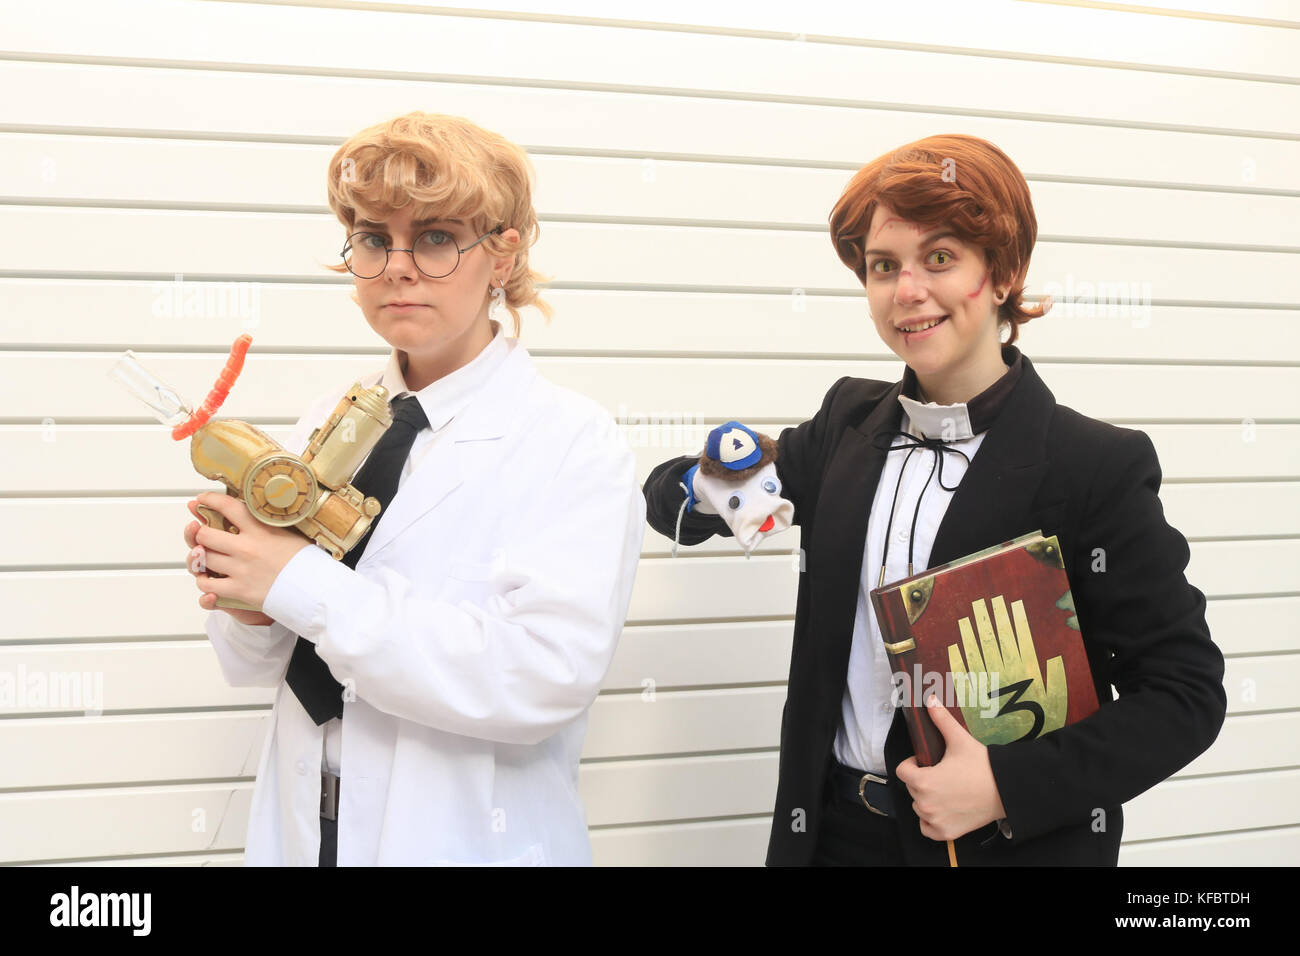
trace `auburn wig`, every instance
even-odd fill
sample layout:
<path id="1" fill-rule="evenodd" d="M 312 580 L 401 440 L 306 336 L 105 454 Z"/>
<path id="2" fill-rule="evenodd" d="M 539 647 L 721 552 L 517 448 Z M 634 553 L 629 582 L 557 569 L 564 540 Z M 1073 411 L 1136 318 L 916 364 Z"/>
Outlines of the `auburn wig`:
<path id="1" fill-rule="evenodd" d="M 1007 344 L 1016 342 L 1019 325 L 1044 313 L 1052 305 L 1048 299 L 1028 308 L 1022 301 L 1024 282 L 1038 229 L 1028 186 L 1021 172 L 1007 155 L 987 140 L 963 134 L 931 135 L 874 159 L 855 174 L 830 214 L 830 231 L 837 255 L 866 284 L 865 237 L 878 204 L 886 205 L 899 216 L 928 227 L 944 225 L 964 241 L 983 248 L 993 284 L 1011 286 L 1006 301 L 998 307 L 999 323 L 1011 326 Z"/>
<path id="2" fill-rule="evenodd" d="M 513 256 L 513 268 L 505 286 L 505 305 L 513 318 L 515 337 L 519 334 L 519 308 L 532 305 L 549 318 L 553 309 L 538 296 L 537 285 L 546 279 L 528 266 L 529 250 L 541 232 L 531 198 L 532 166 L 523 148 L 460 117 L 416 111 L 364 129 L 341 145 L 329 163 L 327 183 L 329 205 L 351 236 L 358 217 L 381 222 L 409 203 L 413 204 L 412 219 L 462 219 L 474 227 L 476 236 L 499 225 L 517 230 L 521 239 L 513 245 L 497 234 L 482 243 L 493 256 Z M 341 263 L 328 266 L 332 271 L 347 272 L 346 266 Z"/>

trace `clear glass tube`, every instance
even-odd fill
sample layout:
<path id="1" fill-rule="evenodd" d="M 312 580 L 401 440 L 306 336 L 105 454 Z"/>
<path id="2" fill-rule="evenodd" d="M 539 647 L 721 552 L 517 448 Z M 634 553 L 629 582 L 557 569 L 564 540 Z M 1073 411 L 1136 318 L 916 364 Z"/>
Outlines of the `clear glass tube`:
<path id="1" fill-rule="evenodd" d="M 144 403 L 159 422 L 170 427 L 181 424 L 190 416 L 191 410 L 174 388 L 159 379 L 140 365 L 133 351 L 127 350 L 107 373 L 134 396 Z"/>

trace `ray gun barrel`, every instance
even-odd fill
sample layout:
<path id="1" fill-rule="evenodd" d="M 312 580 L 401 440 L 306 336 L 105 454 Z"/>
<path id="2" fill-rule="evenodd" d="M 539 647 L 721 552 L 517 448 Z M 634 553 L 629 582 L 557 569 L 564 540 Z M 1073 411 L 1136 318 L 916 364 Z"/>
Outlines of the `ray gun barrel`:
<path id="1" fill-rule="evenodd" d="M 143 369 L 130 351 L 115 366 L 113 374 L 134 394 L 147 404 L 162 423 L 175 426 L 172 434 L 178 441 L 191 434 L 190 457 L 196 472 L 223 484 L 227 493 L 243 501 L 251 514 L 267 525 L 292 528 L 339 560 L 364 537 L 381 508 L 379 500 L 364 495 L 351 484 L 352 477 L 392 422 L 386 387 L 363 388 L 358 381 L 346 391 L 326 421 L 312 432 L 304 452 L 292 454 L 255 426 L 235 419 L 210 420 L 239 371 L 247 344 L 237 343 L 223 376 L 198 412 L 191 413 L 174 390 Z M 197 509 L 210 527 L 238 533 L 218 512 L 201 505 Z M 236 599 L 224 598 L 216 601 L 219 608 L 261 610 Z"/>

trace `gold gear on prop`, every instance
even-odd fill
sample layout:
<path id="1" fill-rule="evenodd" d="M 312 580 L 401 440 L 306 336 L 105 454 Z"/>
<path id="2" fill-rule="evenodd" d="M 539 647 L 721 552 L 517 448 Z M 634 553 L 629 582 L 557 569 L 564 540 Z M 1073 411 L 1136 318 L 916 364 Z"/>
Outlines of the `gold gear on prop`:
<path id="1" fill-rule="evenodd" d="M 275 455 L 267 458 L 250 468 L 245 479 L 243 496 L 248 508 L 260 519 L 270 526 L 284 527 L 295 524 L 310 511 L 317 497 L 317 485 L 314 475 L 302 462 L 292 457 Z"/>

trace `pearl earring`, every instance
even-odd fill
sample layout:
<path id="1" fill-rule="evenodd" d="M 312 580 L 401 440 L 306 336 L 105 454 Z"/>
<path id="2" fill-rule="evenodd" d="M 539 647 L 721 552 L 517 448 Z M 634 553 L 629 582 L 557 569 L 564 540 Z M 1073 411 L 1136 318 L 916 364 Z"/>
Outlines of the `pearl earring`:
<path id="1" fill-rule="evenodd" d="M 505 301 L 505 296 L 504 281 L 498 280 L 499 284 L 497 288 L 490 288 L 490 292 L 492 299 L 489 309 L 489 318 L 494 321 L 498 321 Z"/>

